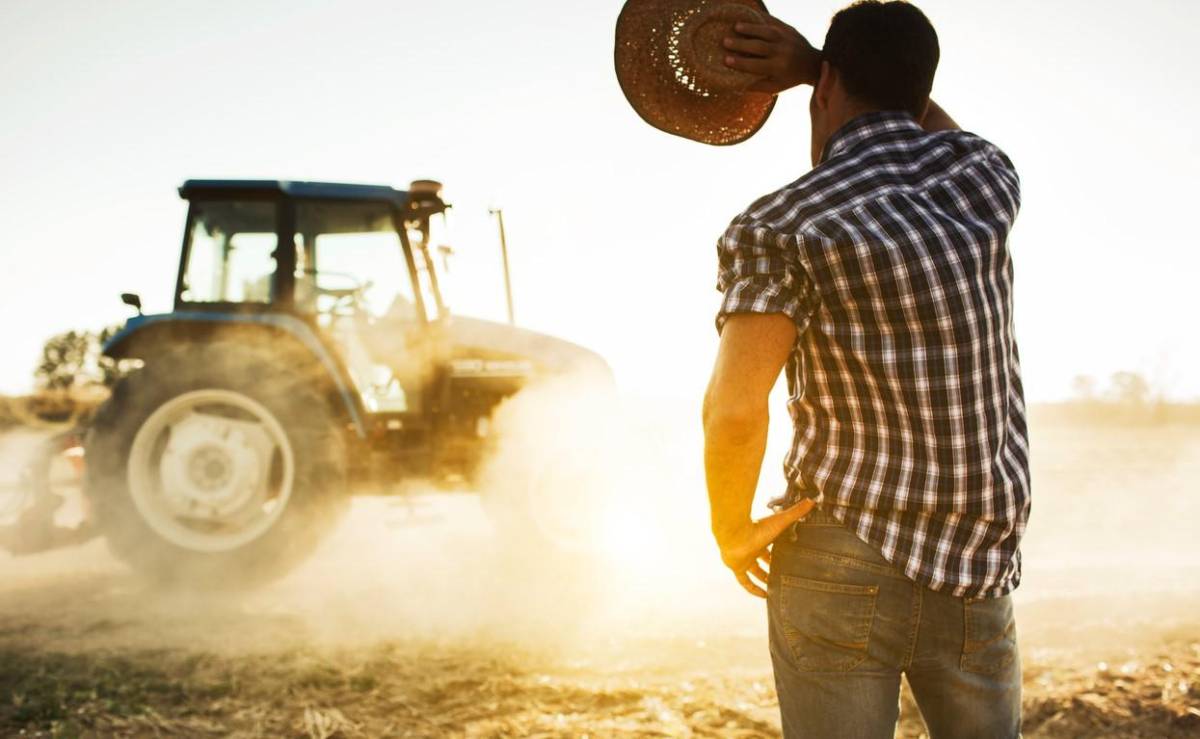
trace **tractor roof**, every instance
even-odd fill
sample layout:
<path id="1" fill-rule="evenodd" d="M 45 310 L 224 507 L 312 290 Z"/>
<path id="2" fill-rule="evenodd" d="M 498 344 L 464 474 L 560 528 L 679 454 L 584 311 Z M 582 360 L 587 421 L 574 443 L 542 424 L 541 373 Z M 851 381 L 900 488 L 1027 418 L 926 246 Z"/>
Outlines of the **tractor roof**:
<path id="1" fill-rule="evenodd" d="M 186 180 L 179 189 L 180 196 L 186 199 L 282 195 L 287 197 L 344 200 L 389 202 L 402 206 L 409 201 L 409 192 L 382 185 L 373 185 L 275 180 L 197 180 Z"/>

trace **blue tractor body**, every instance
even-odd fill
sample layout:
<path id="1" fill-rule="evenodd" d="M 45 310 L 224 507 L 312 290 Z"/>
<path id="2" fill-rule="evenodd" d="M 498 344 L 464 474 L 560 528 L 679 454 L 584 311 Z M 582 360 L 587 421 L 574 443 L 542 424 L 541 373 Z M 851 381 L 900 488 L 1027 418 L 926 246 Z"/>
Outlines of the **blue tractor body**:
<path id="1" fill-rule="evenodd" d="M 250 581 L 278 574 L 314 545 L 318 533 L 333 524 L 349 491 L 387 493 L 411 478 L 471 480 L 492 445 L 490 417 L 501 402 L 537 380 L 576 372 L 612 378 L 599 356 L 571 343 L 509 325 L 451 315 L 443 301 L 435 257 L 435 229 L 448 208 L 437 182 L 417 181 L 406 191 L 384 186 L 262 180 L 188 180 L 178 191 L 189 204 L 172 312 L 142 316 L 137 296 L 124 297 L 140 311 L 102 348 L 106 355 L 138 367 L 121 380 L 89 429 L 86 443 L 87 491 L 112 550 L 138 568 L 157 577 L 221 583 L 232 577 Z"/>
<path id="2" fill-rule="evenodd" d="M 229 327 L 258 327 L 273 332 L 282 332 L 307 349 L 328 375 L 357 436 L 366 439 L 367 430 L 362 405 L 344 367 L 309 325 L 296 317 L 287 314 L 222 312 L 182 310 L 163 314 L 138 315 L 129 319 L 121 330 L 112 336 L 102 347 L 102 354 L 117 359 L 141 358 L 142 353 L 153 353 L 154 349 L 152 342 L 190 340 Z"/>

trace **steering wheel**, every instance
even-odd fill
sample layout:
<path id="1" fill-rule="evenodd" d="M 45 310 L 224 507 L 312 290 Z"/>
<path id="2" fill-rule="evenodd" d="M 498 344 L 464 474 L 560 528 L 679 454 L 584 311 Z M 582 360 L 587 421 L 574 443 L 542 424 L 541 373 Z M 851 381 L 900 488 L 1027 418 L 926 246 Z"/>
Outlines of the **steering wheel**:
<path id="1" fill-rule="evenodd" d="M 357 312 L 363 309 L 363 296 L 373 285 L 373 281 L 359 281 L 356 276 L 346 273 L 306 269 L 301 272 L 312 277 L 323 276 L 331 276 L 344 278 L 353 283 L 353 287 L 343 288 L 330 288 L 319 285 L 314 278 L 312 284 L 313 290 L 317 296 L 328 296 L 334 299 L 334 304 L 329 312 L 334 312 L 344 303 L 348 302 L 350 307 Z"/>

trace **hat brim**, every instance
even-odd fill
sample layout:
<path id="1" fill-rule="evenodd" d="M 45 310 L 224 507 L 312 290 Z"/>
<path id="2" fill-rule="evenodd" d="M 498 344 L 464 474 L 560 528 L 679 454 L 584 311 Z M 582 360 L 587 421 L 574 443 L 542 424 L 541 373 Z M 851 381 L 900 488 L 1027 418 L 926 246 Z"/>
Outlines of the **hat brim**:
<path id="1" fill-rule="evenodd" d="M 653 127 L 668 133 L 708 144 L 722 146 L 740 143 L 756 133 L 766 121 L 775 105 L 776 97 L 770 94 L 741 91 L 702 91 L 686 82 L 687 70 L 681 68 L 678 54 L 672 54 L 672 32 L 677 35 L 683 21 L 710 5 L 736 3 L 767 13 L 762 0 L 627 0 L 617 20 L 614 60 L 618 81 L 625 96 L 639 116 Z"/>

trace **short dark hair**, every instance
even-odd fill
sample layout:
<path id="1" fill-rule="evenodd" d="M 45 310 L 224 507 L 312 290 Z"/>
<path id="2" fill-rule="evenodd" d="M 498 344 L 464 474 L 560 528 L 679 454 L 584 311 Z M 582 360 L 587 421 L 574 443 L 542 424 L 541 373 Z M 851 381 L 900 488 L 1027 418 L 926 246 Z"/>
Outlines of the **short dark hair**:
<path id="1" fill-rule="evenodd" d="M 825 39 L 823 57 L 839 74 L 848 93 L 862 102 L 881 109 L 907 111 L 917 118 L 923 114 L 931 89 L 940 54 L 937 34 L 927 17 L 916 6 L 900 1 L 861 0 L 843 9 L 833 17 Z"/>

